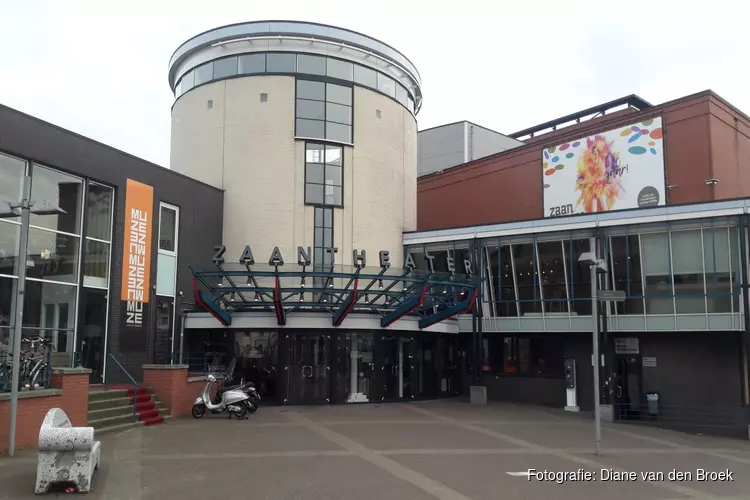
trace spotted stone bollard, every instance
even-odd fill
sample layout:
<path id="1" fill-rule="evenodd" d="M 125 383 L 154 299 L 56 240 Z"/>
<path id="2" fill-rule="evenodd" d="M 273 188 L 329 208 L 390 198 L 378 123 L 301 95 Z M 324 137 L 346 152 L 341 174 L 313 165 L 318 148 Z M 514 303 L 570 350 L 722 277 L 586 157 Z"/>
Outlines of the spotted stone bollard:
<path id="1" fill-rule="evenodd" d="M 58 483 L 74 486 L 78 493 L 90 492 L 93 473 L 99 467 L 101 443 L 94 440 L 94 427 L 73 427 L 69 419 L 63 410 L 58 408 L 52 408 L 47 413 L 40 429 L 38 445 L 38 462 L 35 494 L 46 493 L 51 485 Z"/>

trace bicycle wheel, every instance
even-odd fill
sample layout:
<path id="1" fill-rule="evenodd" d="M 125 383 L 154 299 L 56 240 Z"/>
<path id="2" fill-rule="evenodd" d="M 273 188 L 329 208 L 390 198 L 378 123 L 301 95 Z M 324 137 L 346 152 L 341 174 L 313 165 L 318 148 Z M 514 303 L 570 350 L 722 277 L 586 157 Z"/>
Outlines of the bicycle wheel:
<path id="1" fill-rule="evenodd" d="M 51 365 L 45 363 L 39 367 L 34 374 L 31 381 L 31 389 L 48 389 L 51 383 Z"/>

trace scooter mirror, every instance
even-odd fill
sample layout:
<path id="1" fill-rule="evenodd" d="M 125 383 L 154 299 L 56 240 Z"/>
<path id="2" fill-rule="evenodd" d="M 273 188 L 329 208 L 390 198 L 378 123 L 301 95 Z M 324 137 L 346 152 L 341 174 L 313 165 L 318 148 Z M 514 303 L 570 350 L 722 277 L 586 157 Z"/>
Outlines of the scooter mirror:
<path id="1" fill-rule="evenodd" d="M 209 374 L 207 378 L 209 382 L 216 382 L 216 379 L 214 375 L 213 374 Z"/>

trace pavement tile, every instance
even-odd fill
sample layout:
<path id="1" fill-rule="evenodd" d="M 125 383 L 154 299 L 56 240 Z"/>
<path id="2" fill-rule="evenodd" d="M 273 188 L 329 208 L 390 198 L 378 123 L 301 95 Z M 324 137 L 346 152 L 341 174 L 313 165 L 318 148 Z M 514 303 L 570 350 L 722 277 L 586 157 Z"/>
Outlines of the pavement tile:
<path id="1" fill-rule="evenodd" d="M 205 500 L 209 491 L 211 498 L 250 498 L 254 500 L 330 500 L 434 500 L 433 496 L 428 494 L 417 487 L 390 474 L 357 457 L 316 457 L 312 458 L 263 458 L 229 462 L 221 461 L 183 461 L 150 463 L 146 460 L 142 477 L 145 499 L 156 499 Z"/>
<path id="2" fill-rule="evenodd" d="M 508 455 L 466 456 L 402 455 L 390 457 L 400 464 L 434 479 L 438 479 L 451 488 L 474 500 L 518 499 L 529 500 L 580 500 L 581 498 L 630 500 L 687 498 L 684 495 L 648 484 L 641 481 L 631 482 L 603 482 L 569 481 L 558 483 L 551 481 L 538 481 L 523 477 L 510 476 L 505 472 L 523 472 L 529 469 L 544 470 L 556 472 L 573 472 L 582 467 L 577 463 L 553 456 Z M 588 471 L 597 473 L 596 469 L 584 467 Z"/>
<path id="3" fill-rule="evenodd" d="M 483 434 L 467 429 L 462 428 L 446 423 L 420 426 L 414 425 L 385 424 L 376 426 L 368 425 L 361 426 L 328 424 L 324 426 L 351 439 L 373 450 L 418 449 L 434 449 L 469 448 L 482 449 L 503 448 L 507 449 L 518 448 L 515 444 L 494 439 L 489 439 Z"/>
<path id="4" fill-rule="evenodd" d="M 551 448 L 562 448 L 595 449 L 595 435 L 593 422 L 589 423 L 578 423 L 574 422 L 564 425 L 536 426 L 506 425 L 499 423 L 487 424 L 483 423 L 475 425 L 481 427 L 527 441 L 532 444 Z M 602 443 L 608 447 L 630 449 L 664 447 L 647 441 L 642 441 L 612 432 L 607 429 L 602 429 Z"/>
<path id="5" fill-rule="evenodd" d="M 168 425 L 160 426 L 157 431 L 146 433 L 145 446 L 148 453 L 168 454 L 193 453 L 204 451 L 214 453 L 270 452 L 308 450 L 340 450 L 338 446 L 318 436 L 309 430 L 298 426 L 255 426 L 252 419 L 242 421 L 223 419 L 203 419 L 196 421 L 189 429 L 184 426 L 174 426 Z"/>
<path id="6" fill-rule="evenodd" d="M 607 467 L 618 468 L 635 472 L 663 472 L 664 480 L 710 494 L 720 496 L 727 496 L 746 495 L 750 493 L 750 465 L 700 453 L 683 453 L 667 455 L 646 454 L 636 455 L 623 454 L 619 455 L 608 455 L 605 451 L 604 454 L 595 458 L 599 462 L 604 463 Z M 728 470 L 733 472 L 733 481 L 716 481 L 706 480 L 700 481 L 697 474 L 698 469 L 709 471 L 722 472 Z M 669 474 L 672 471 L 693 473 L 691 479 L 669 481 Z"/>

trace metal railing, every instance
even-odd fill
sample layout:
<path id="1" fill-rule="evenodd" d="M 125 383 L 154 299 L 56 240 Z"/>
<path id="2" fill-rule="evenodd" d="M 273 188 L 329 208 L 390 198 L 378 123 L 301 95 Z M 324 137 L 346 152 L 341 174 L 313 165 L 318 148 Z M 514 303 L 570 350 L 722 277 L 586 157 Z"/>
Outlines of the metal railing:
<path id="1" fill-rule="evenodd" d="M 137 422 L 138 416 L 136 409 L 138 390 L 138 384 L 134 378 L 131 375 L 123 366 L 112 353 L 109 353 L 108 356 L 120 369 L 127 377 L 133 385 L 133 390 L 134 390 L 132 398 L 133 416 L 133 422 Z M 108 381 L 105 385 L 105 390 L 110 390 L 110 385 Z M 105 376 L 105 380 L 109 380 L 109 378 Z"/>

